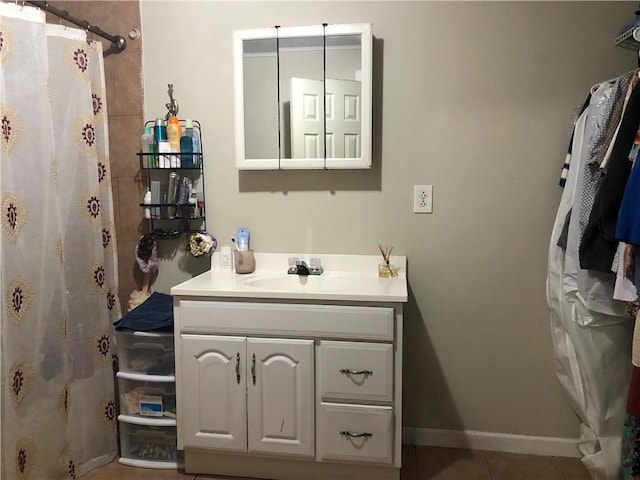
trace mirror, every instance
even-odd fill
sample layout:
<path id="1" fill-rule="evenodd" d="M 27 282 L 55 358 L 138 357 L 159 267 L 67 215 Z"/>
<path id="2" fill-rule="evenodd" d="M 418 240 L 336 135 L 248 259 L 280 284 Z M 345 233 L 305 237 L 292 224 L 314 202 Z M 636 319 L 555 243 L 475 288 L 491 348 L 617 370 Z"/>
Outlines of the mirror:
<path id="1" fill-rule="evenodd" d="M 245 30 L 234 32 L 234 79 L 236 168 L 252 170 L 277 169 L 371 168 L 371 87 L 372 37 L 370 24 L 352 24 L 348 25 L 325 25 L 306 27 L 278 27 L 256 30 Z"/>

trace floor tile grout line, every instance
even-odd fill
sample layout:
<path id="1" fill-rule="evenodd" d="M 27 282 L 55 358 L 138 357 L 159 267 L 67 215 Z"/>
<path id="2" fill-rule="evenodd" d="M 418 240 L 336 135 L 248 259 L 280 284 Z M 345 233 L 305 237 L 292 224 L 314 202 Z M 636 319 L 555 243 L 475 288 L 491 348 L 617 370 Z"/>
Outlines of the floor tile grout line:
<path id="1" fill-rule="evenodd" d="M 567 473 L 563 467 L 563 466 L 558 457 L 554 457 L 555 461 L 556 464 L 563 476 L 565 480 L 571 480 L 568 473 Z"/>
<path id="2" fill-rule="evenodd" d="M 571 480 L 571 479 L 568 472 L 566 472 L 559 457 L 556 456 L 552 456 L 555 465 L 563 476 L 564 480 Z"/>
<path id="3" fill-rule="evenodd" d="M 488 460 L 485 453 L 485 450 L 480 450 L 483 459 L 488 473 L 489 475 L 489 480 L 493 480 L 493 475 L 490 468 Z"/>

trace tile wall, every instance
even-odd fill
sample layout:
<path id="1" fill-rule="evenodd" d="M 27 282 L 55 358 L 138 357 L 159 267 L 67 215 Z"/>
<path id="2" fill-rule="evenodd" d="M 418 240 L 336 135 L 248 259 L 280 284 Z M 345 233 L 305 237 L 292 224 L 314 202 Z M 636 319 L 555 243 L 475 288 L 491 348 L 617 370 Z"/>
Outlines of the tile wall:
<path id="1" fill-rule="evenodd" d="M 54 7 L 66 11 L 74 17 L 85 20 L 112 35 L 119 35 L 127 39 L 127 48 L 121 53 L 105 54 L 105 70 L 109 127 L 109 141 L 112 187 L 115 206 L 115 220 L 119 261 L 119 296 L 124 314 L 128 309 L 128 300 L 132 291 L 140 289 L 142 284 L 142 274 L 135 262 L 135 246 L 140 236 L 146 232 L 139 205 L 142 201 L 146 188 L 143 182 L 136 152 L 140 151 L 140 138 L 144 122 L 143 113 L 142 36 L 135 40 L 129 38 L 128 33 L 135 28 L 141 32 L 139 0 L 105 1 L 85 0 L 80 1 L 54 1 L 49 3 Z M 105 53 L 111 43 L 94 35 L 93 39 L 102 41 Z M 48 23 L 65 23 L 49 13 Z"/>

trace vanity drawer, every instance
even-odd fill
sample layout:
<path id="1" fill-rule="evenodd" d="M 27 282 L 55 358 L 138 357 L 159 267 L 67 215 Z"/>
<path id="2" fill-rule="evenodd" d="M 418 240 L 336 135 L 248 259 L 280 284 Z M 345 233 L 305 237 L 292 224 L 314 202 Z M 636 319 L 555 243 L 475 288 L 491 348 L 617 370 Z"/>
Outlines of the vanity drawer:
<path id="1" fill-rule="evenodd" d="M 393 462 L 393 407 L 322 403 L 318 428 L 318 461 L 351 461 L 388 464 Z"/>
<path id="2" fill-rule="evenodd" d="M 371 307 L 323 305 L 228 302 L 198 300 L 180 300 L 178 316 L 181 333 L 259 334 L 311 338 L 321 337 L 372 340 L 394 340 L 394 309 L 389 307 Z"/>
<path id="3" fill-rule="evenodd" d="M 355 402 L 393 402 L 393 344 L 385 343 L 346 342 L 341 341 L 320 341 L 320 392 L 323 400 L 347 400 Z"/>

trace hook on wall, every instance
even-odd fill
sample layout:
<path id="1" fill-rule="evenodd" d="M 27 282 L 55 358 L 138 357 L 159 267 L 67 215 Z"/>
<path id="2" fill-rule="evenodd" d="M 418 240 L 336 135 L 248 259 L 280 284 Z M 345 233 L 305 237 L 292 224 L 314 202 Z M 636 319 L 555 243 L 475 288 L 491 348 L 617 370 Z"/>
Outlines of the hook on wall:
<path id="1" fill-rule="evenodd" d="M 167 120 L 171 116 L 177 116 L 179 109 L 178 101 L 173 97 L 173 84 L 168 84 L 168 94 L 170 101 L 169 103 L 165 104 L 166 108 L 167 108 L 168 112 L 166 116 Z"/>

